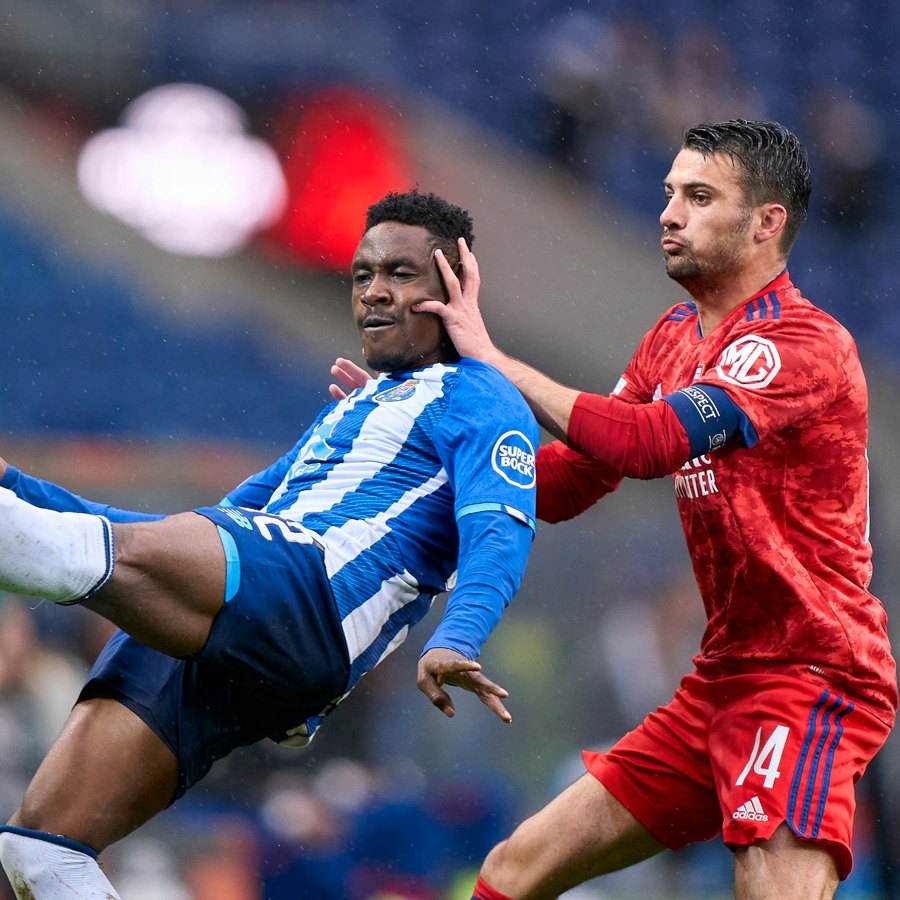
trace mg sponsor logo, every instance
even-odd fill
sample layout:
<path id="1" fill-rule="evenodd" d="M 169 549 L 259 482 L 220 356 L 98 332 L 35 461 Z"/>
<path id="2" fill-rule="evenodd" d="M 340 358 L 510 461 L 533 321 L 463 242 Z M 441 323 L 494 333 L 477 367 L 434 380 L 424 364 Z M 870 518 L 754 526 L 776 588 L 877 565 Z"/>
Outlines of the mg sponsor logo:
<path id="1" fill-rule="evenodd" d="M 509 431 L 502 435 L 495 444 L 492 453 L 492 467 L 503 478 L 512 485 L 525 489 L 533 487 L 535 483 L 535 451 L 529 439 L 521 431 Z"/>
<path id="2" fill-rule="evenodd" d="M 755 335 L 749 335 L 735 341 L 723 350 L 716 370 L 722 379 L 733 384 L 752 389 L 758 389 L 769 385 L 781 368 L 780 356 L 775 345 L 771 340 Z"/>

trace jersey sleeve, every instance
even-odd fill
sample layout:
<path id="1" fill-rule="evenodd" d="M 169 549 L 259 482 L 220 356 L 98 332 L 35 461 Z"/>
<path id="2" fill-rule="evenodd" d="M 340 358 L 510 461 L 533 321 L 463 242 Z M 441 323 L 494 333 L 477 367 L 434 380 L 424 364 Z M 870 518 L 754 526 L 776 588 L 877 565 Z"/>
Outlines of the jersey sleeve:
<path id="1" fill-rule="evenodd" d="M 616 489 L 623 477 L 601 460 L 591 458 L 569 447 L 561 441 L 554 441 L 540 447 L 537 456 L 537 518 L 543 521 L 554 523 L 572 518 L 583 512 L 608 493 Z"/>
<path id="2" fill-rule="evenodd" d="M 441 622 L 425 648 L 449 647 L 474 660 L 522 581 L 535 528 L 537 422 L 518 391 L 497 370 L 481 365 L 464 371 L 451 389 L 447 407 L 434 432 L 434 443 L 454 491 L 454 502 L 460 542 L 457 578 Z"/>
<path id="3" fill-rule="evenodd" d="M 484 366 L 463 372 L 452 388 L 446 410 L 434 430 L 434 443 L 454 491 L 456 519 L 474 512 L 489 510 L 501 511 L 526 523 L 533 531 L 535 527 L 537 422 L 521 395 L 497 370 Z"/>
<path id="4" fill-rule="evenodd" d="M 533 534 L 524 523 L 502 512 L 490 510 L 464 516 L 459 522 L 460 560 L 457 583 L 449 597 L 444 615 L 434 633 L 423 649 L 423 653 L 438 646 L 455 650 L 469 659 L 475 659 L 522 582 Z"/>
<path id="5" fill-rule="evenodd" d="M 41 508 L 64 512 L 80 512 L 103 516 L 115 523 L 150 521 L 161 519 L 165 515 L 119 509 L 109 505 L 87 500 L 60 486 L 25 474 L 9 465 L 0 485 L 11 490 L 21 499 Z"/>
<path id="6" fill-rule="evenodd" d="M 266 506 L 275 490 L 282 482 L 298 456 L 301 449 L 312 432 L 336 404 L 330 404 L 325 407 L 291 450 L 269 466 L 244 480 L 223 498 L 222 505 L 258 510 Z"/>
<path id="7" fill-rule="evenodd" d="M 674 409 L 662 399 L 648 404 L 626 402 L 615 396 L 611 397 L 582 393 L 577 397 L 570 417 L 567 438 L 570 445 L 585 456 L 600 461 L 617 476 L 644 479 L 661 477 L 677 470 L 690 457 L 690 442 L 686 431 Z"/>
<path id="8" fill-rule="evenodd" d="M 297 446 L 293 450 L 265 469 L 247 478 L 231 491 L 223 498 L 222 505 L 257 510 L 262 509 L 270 499 L 274 491 L 283 480 L 296 456 Z"/>

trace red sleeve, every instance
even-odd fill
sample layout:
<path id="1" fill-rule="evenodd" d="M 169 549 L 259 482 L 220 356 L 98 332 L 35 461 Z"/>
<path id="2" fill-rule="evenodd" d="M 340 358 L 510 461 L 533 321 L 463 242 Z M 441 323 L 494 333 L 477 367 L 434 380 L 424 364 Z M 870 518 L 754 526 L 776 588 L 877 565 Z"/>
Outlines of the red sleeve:
<path id="1" fill-rule="evenodd" d="M 603 463 L 608 470 L 621 476 L 648 480 L 676 472 L 691 457 L 689 439 L 673 408 L 664 400 L 640 404 L 626 402 L 615 397 L 581 393 L 576 400 L 568 425 L 567 443 L 582 454 Z"/>
<path id="2" fill-rule="evenodd" d="M 597 500 L 617 487 L 622 479 L 601 462 L 584 456 L 558 440 L 539 447 L 537 458 L 537 517 L 543 521 L 554 523 L 574 517 L 593 505 Z"/>

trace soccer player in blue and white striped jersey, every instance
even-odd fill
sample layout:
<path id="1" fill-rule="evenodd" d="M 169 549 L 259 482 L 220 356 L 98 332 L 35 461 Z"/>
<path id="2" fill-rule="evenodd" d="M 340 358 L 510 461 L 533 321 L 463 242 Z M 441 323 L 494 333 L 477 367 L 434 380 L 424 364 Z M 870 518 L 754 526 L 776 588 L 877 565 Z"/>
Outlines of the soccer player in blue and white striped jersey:
<path id="1" fill-rule="evenodd" d="M 12 883 L 26 883 L 37 899 L 56 897 L 61 882 L 77 896 L 118 896 L 96 864 L 96 854 L 164 809 L 234 748 L 267 738 L 302 747 L 362 676 L 399 645 L 441 592 L 451 591 L 445 612 L 418 662 L 418 686 L 446 716 L 456 712 L 445 684 L 471 690 L 504 722 L 511 718 L 503 703 L 508 692 L 482 674 L 476 656 L 521 582 L 534 531 L 536 422 L 521 396 L 495 368 L 457 355 L 438 316 L 413 312 L 416 304 L 446 296 L 435 253 L 442 253 L 463 279 L 456 238 L 473 239 L 469 214 L 429 193 L 391 194 L 370 208 L 352 266 L 352 307 L 367 362 L 380 375 L 326 408 L 287 454 L 234 489 L 216 506 L 165 517 L 134 513 L 91 502 L 0 462 L 0 588 L 65 603 L 82 603 L 120 627 L 98 659 L 62 734 L 43 763 L 8 826 L 0 828 L 0 858 Z"/>

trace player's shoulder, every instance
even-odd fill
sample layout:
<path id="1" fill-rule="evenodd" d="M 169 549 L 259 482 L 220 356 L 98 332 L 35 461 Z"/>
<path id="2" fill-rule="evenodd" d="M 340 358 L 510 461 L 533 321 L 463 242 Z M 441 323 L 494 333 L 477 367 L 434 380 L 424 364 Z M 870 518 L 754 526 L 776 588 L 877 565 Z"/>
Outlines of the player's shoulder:
<path id="1" fill-rule="evenodd" d="M 750 299 L 739 308 L 736 325 L 738 330 L 752 330 L 762 334 L 768 332 L 784 340 L 793 339 L 808 345 L 815 345 L 830 351 L 852 350 L 855 346 L 854 339 L 846 327 L 832 315 L 805 297 L 791 281 L 786 271 L 769 289 Z"/>
<path id="2" fill-rule="evenodd" d="M 448 406 L 470 422 L 502 424 L 512 422 L 521 427 L 534 421 L 534 417 L 524 398 L 512 382 L 499 370 L 493 366 L 475 359 L 465 357 L 452 364 L 455 368 L 451 383 L 447 384 L 445 396 Z"/>
<path id="3" fill-rule="evenodd" d="M 504 402 L 512 402 L 525 405 L 525 401 L 518 390 L 508 378 L 498 369 L 491 365 L 479 360 L 463 357 L 457 362 L 457 381 L 466 394 L 476 393 L 488 399 L 499 398 Z"/>

